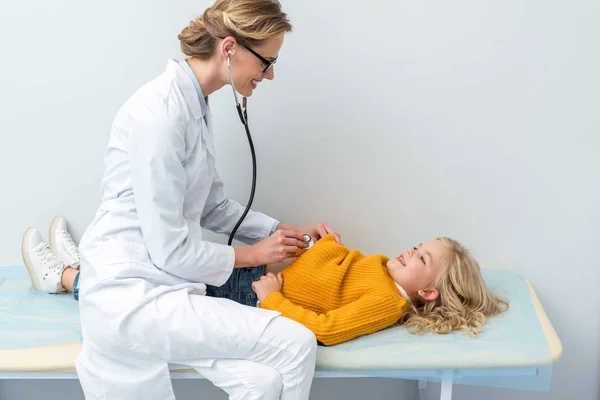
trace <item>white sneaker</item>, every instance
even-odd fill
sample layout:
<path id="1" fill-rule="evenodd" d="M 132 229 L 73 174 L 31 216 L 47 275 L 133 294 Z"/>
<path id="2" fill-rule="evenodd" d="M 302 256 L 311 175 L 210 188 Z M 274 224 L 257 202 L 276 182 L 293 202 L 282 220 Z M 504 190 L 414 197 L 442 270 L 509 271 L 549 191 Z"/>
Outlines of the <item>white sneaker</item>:
<path id="1" fill-rule="evenodd" d="M 43 239 L 41 234 L 38 229 L 31 227 L 25 232 L 22 241 L 22 257 L 31 279 L 33 288 L 48 293 L 64 293 L 66 291 L 61 282 L 62 274 L 65 266 L 61 261 L 50 249 Z"/>
<path id="2" fill-rule="evenodd" d="M 49 247 L 64 264 L 74 268 L 78 268 L 80 264 L 80 257 L 78 248 L 73 241 L 72 238 L 67 229 L 66 219 L 61 216 L 56 216 L 52 221 L 49 231 Z"/>

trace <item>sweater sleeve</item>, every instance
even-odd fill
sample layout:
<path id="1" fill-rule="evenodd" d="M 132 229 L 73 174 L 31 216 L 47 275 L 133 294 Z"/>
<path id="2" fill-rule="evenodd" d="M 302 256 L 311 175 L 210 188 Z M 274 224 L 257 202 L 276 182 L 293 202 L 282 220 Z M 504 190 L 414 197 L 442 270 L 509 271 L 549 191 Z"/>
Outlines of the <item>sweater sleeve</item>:
<path id="1" fill-rule="evenodd" d="M 338 309 L 332 310 L 324 314 L 319 314 L 295 304 L 283 296 L 282 292 L 274 292 L 265 298 L 259 307 L 281 312 L 282 316 L 292 319 L 302 324 L 314 333 L 317 339 L 325 345 L 330 346 L 351 340 L 359 336 L 373 333 L 388 327 L 396 323 L 406 309 L 406 302 L 385 294 L 377 293 L 367 293 L 356 300 Z"/>

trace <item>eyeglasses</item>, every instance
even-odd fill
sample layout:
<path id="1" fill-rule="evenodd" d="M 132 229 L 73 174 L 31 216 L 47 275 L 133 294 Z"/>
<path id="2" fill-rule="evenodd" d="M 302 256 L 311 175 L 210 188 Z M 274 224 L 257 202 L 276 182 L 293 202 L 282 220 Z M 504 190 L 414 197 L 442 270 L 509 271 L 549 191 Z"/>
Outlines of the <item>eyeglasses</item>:
<path id="1" fill-rule="evenodd" d="M 250 48 L 238 42 L 238 43 L 249 51 L 261 61 L 265 66 L 265 67 L 262 72 L 264 74 L 276 63 L 277 59 L 276 57 L 274 60 L 270 61 L 266 59 L 256 52 Z"/>
<path id="2" fill-rule="evenodd" d="M 275 60 L 270 61 L 266 59 L 262 56 L 247 46 L 246 46 L 238 41 L 236 42 L 250 52 L 262 62 L 265 66 L 265 67 L 262 72 L 263 74 L 267 72 L 277 61 L 277 58 L 273 59 Z M 225 39 L 225 37 L 220 37 L 220 39 Z"/>

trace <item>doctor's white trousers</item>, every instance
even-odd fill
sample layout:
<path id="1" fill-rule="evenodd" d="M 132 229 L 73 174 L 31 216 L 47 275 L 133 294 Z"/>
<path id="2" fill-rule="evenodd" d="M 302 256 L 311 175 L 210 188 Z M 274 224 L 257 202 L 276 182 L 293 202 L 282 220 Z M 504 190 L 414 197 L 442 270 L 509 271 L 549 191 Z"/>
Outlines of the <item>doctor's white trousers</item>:
<path id="1" fill-rule="evenodd" d="M 228 393 L 231 399 L 308 399 L 315 367 L 316 357 L 316 340 L 312 332 L 295 322 L 284 317 L 278 317 L 271 321 L 256 345 L 246 357 L 246 361 L 228 359 L 224 360 L 218 360 L 210 367 L 202 367 L 196 368 L 201 374 Z"/>
<path id="2" fill-rule="evenodd" d="M 230 400 L 269 400 L 273 399 L 292 400 L 308 399 L 314 374 L 316 358 L 317 344 L 314 334 L 299 323 L 283 317 L 276 317 L 270 321 L 256 344 L 243 359 L 217 359 L 209 366 L 191 366 L 206 378 L 229 394 Z M 77 360 L 77 372 L 87 400 L 175 400 L 166 363 L 149 363 L 149 359 L 123 354 L 118 360 L 96 349 L 84 341 L 83 349 Z M 203 397 L 199 392 L 198 399 Z"/>

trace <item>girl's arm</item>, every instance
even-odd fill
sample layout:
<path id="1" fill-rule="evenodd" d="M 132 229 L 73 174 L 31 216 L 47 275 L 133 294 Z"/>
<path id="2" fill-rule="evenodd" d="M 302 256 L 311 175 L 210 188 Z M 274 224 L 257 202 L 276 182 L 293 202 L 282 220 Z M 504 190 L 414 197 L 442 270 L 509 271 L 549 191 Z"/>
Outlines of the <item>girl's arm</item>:
<path id="1" fill-rule="evenodd" d="M 367 293 L 353 302 L 323 314 L 319 314 L 295 304 L 283 296 L 281 292 L 277 291 L 270 294 L 264 298 L 259 307 L 281 312 L 283 316 L 299 322 L 312 331 L 316 336 L 317 340 L 328 346 L 348 341 L 362 335 L 373 333 L 395 324 L 406 310 L 408 306 L 407 302 L 387 294 L 377 293 Z"/>

